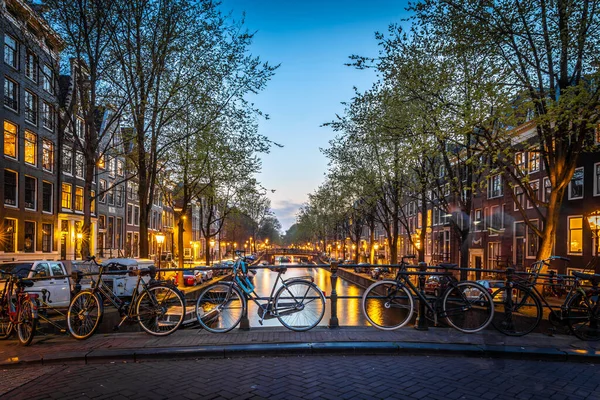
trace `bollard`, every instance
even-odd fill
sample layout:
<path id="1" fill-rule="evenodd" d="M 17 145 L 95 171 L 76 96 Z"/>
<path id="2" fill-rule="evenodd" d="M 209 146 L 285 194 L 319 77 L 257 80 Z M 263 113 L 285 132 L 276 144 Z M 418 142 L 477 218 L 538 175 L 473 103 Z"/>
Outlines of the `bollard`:
<path id="1" fill-rule="evenodd" d="M 425 314 L 425 303 L 419 299 L 418 312 L 417 320 L 414 328 L 417 330 L 424 331 L 428 330 L 428 326 Z M 426 276 L 424 275 L 419 275 L 418 281 L 419 283 L 419 291 L 422 292 L 424 291 Z M 419 262 L 418 266 L 420 272 L 426 272 L 427 268 L 427 263 L 423 262 Z"/>
<path id="2" fill-rule="evenodd" d="M 240 321 L 239 329 L 242 330 L 246 331 L 250 330 L 250 325 L 248 315 L 248 306 L 244 308 L 242 317 Z M 246 301 L 247 306 L 249 301 L 249 297 L 246 293 L 242 291 L 243 295 L 244 296 L 246 300 Z"/>
<path id="3" fill-rule="evenodd" d="M 337 277 L 338 266 L 338 262 L 332 262 L 330 267 L 331 275 L 331 292 L 330 299 L 331 315 L 328 327 L 331 328 L 339 328 L 339 322 L 337 314 L 337 294 L 336 287 L 338 276 Z"/>

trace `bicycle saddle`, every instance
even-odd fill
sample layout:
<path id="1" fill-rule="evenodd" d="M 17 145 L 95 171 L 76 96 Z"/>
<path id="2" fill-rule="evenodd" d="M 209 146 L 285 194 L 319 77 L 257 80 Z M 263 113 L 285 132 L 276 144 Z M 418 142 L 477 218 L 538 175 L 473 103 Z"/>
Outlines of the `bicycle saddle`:
<path id="1" fill-rule="evenodd" d="M 595 285 L 599 283 L 600 283 L 600 274 L 588 274 L 575 271 L 572 271 L 572 275 L 581 279 L 588 280 L 589 280 Z"/>
<path id="2" fill-rule="evenodd" d="M 16 282 L 17 287 L 32 287 L 34 284 L 34 282 L 30 280 L 20 280 Z"/>

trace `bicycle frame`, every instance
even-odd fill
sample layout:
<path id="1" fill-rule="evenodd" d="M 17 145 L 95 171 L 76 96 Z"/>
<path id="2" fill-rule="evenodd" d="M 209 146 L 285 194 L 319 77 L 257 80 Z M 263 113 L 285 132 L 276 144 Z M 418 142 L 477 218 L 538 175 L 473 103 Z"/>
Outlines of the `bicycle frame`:
<path id="1" fill-rule="evenodd" d="M 21 306 L 24 301 L 31 300 L 32 306 L 32 319 L 38 319 L 38 300 L 39 295 L 34 293 L 25 292 L 24 287 L 20 287 L 15 283 L 23 279 L 21 279 L 11 274 L 9 279 L 6 280 L 5 286 L 0 300 L 5 308 L 6 306 L 5 312 L 15 327 L 19 322 L 19 316 L 21 312 Z M 15 300 L 13 303 L 13 296 Z M 12 295 L 14 290 L 14 296 Z"/>

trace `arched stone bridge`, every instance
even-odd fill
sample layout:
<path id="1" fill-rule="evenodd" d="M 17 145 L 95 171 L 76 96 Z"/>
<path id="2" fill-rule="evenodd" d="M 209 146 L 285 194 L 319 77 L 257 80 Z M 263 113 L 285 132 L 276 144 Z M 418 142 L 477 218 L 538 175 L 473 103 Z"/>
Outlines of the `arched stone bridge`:
<path id="1" fill-rule="evenodd" d="M 260 260 L 269 262 L 269 264 L 276 264 L 277 259 L 280 257 L 286 257 L 290 258 L 290 262 L 305 263 L 313 263 L 311 262 L 319 263 L 323 262 L 319 259 L 320 253 L 314 250 L 310 250 L 291 248 L 271 248 L 260 253 Z"/>

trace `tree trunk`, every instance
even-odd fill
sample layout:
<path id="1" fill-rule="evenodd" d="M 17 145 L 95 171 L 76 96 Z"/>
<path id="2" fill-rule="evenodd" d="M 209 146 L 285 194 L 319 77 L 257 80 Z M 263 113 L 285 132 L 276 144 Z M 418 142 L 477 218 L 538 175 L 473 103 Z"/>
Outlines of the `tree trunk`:
<path id="1" fill-rule="evenodd" d="M 568 185 L 564 186 L 551 191 L 547 212 L 546 219 L 540 240 L 540 245 L 537 254 L 537 259 L 539 260 L 546 259 L 552 255 L 554 248 L 554 244 L 560 216 L 560 206 Z"/>
<path id="2" fill-rule="evenodd" d="M 177 223 L 178 229 L 177 238 L 178 260 L 178 268 L 184 268 L 184 219 L 180 216 Z M 183 275 L 183 271 L 177 271 L 178 280 L 178 285 L 182 287 L 184 286 Z M 183 213 L 180 215 L 184 215 Z"/>
<path id="3" fill-rule="evenodd" d="M 468 268 L 469 264 L 469 244 L 470 234 L 469 233 L 461 236 L 460 255 L 460 269 L 461 267 L 460 276 L 460 280 L 466 280 L 468 276 L 466 268 Z"/>
<path id="4" fill-rule="evenodd" d="M 420 245 L 418 249 L 418 262 L 425 262 L 426 233 L 427 229 L 427 204 L 425 186 L 426 185 L 422 184 L 422 189 L 420 194 L 421 210 L 421 222 L 420 220 L 421 227 L 420 236 L 419 234 L 420 241 Z"/>

